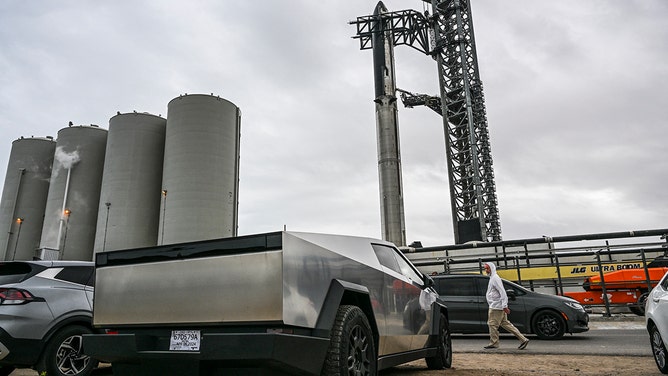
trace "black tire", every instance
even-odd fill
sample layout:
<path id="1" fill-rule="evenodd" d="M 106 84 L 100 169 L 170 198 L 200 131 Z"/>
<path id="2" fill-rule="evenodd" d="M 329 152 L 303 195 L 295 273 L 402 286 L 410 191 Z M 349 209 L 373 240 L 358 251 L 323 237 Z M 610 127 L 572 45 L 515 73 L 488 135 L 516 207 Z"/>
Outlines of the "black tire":
<path id="1" fill-rule="evenodd" d="M 86 327 L 77 325 L 71 325 L 63 328 L 53 335 L 47 344 L 37 367 L 38 372 L 45 372 L 50 376 L 88 376 L 97 365 L 97 361 L 89 356 L 85 355 L 82 350 L 82 335 L 93 333 L 90 329 Z"/>
<path id="2" fill-rule="evenodd" d="M 566 325 L 562 317 L 561 317 L 555 312 L 548 310 L 544 310 L 536 313 L 532 320 L 532 331 L 541 339 L 552 340 L 561 338 L 564 334 Z"/>
<path id="3" fill-rule="evenodd" d="M 638 316 L 644 316 L 644 312 L 636 305 L 629 306 L 629 308 L 630 312 Z"/>
<path id="4" fill-rule="evenodd" d="M 645 292 L 640 295 L 637 301 L 637 304 L 629 307 L 630 311 L 635 314 L 639 316 L 644 316 L 645 314 L 645 304 L 647 299 L 649 295 L 649 292 Z"/>
<path id="5" fill-rule="evenodd" d="M 344 305 L 339 307 L 332 330 L 330 344 L 322 372 L 322 376 L 364 375 L 375 376 L 377 372 L 377 356 L 373 334 L 368 320 L 362 310 L 356 306 Z"/>
<path id="6" fill-rule="evenodd" d="M 449 324 L 444 314 L 441 312 L 439 319 L 438 349 L 437 354 L 433 357 L 425 358 L 428 369 L 440 369 L 451 368 L 452 364 L 452 348 L 451 335 L 449 329 Z"/>
<path id="7" fill-rule="evenodd" d="M 15 369 L 15 367 L 9 366 L 0 366 L 0 376 L 9 376 Z"/>
<path id="8" fill-rule="evenodd" d="M 650 341 L 654 359 L 658 368 L 660 372 L 664 374 L 668 374 L 668 353 L 664 342 L 656 326 L 652 326 L 650 329 Z"/>

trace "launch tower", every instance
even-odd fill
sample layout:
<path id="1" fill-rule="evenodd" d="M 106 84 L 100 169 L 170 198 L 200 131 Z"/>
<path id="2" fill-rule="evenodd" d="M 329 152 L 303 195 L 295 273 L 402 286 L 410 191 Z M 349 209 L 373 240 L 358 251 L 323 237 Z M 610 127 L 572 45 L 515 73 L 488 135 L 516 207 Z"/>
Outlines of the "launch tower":
<path id="1" fill-rule="evenodd" d="M 501 237 L 498 207 L 482 83 L 480 79 L 470 5 L 470 0 L 427 0 L 429 9 L 423 13 L 412 10 L 378 12 L 386 7 L 380 1 L 373 15 L 359 17 L 350 23 L 357 26 L 356 38 L 360 41 L 360 50 L 373 49 L 376 56 L 379 44 L 374 42 L 380 34 L 388 36 L 394 45 L 408 45 L 435 59 L 437 63 L 440 89 L 440 96 L 432 96 L 401 90 L 401 96 L 406 108 L 424 104 L 442 116 L 445 135 L 445 145 L 449 179 L 451 208 L 454 228 L 455 243 L 459 244 L 471 241 L 500 241 Z M 380 68 L 374 63 L 374 71 Z"/>

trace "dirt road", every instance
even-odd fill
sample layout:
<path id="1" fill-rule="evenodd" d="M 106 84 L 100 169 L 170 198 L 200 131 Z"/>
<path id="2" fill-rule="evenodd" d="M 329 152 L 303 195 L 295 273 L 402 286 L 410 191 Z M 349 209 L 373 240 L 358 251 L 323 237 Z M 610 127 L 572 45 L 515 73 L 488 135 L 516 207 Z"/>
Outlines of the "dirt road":
<path id="1" fill-rule="evenodd" d="M 380 376 L 526 376 L 641 376 L 660 375 L 652 357 L 621 357 L 599 356 L 516 354 L 466 353 L 453 353 L 453 367 L 445 371 L 437 371 L 427 370 L 424 360 L 410 363 L 381 372 Z M 37 372 L 27 369 L 13 371 L 12 376 L 37 376 Z M 107 368 L 94 372 L 94 375 L 111 375 Z"/>
<path id="2" fill-rule="evenodd" d="M 492 376 L 637 376 L 660 375 L 650 351 L 647 356 L 620 356 L 621 352 L 614 350 L 608 350 L 606 355 L 565 355 L 501 353 L 477 352 L 454 352 L 453 357 L 453 367 L 445 371 L 431 371 L 427 369 L 424 361 L 417 361 L 381 372 L 380 376 Z M 642 319 L 633 317 L 622 321 L 616 320 L 594 321 L 590 323 L 592 332 L 614 329 L 633 329 L 644 325 Z M 27 369 L 13 371 L 12 376 L 37 376 L 37 372 Z M 112 374 L 109 367 L 94 371 L 94 376 L 107 376 Z M 484 338 L 476 349 L 485 344 Z"/>
<path id="3" fill-rule="evenodd" d="M 442 375 L 449 376 L 480 376 L 484 375 L 505 376 L 644 376 L 660 374 L 652 357 L 620 357 L 598 356 L 556 355 L 534 355 L 475 353 L 453 353 L 453 367 L 445 371 L 427 371 L 425 361 L 417 361 L 382 372 L 381 376 L 397 376 L 401 375 L 422 376 Z"/>

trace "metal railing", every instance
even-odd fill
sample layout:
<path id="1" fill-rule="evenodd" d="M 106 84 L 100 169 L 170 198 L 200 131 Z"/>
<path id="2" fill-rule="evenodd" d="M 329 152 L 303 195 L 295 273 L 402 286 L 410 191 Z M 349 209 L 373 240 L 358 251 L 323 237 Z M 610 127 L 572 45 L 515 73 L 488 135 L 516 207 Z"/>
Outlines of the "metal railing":
<path id="1" fill-rule="evenodd" d="M 583 284 L 587 277 L 597 276 L 600 280 L 601 296 L 602 304 L 586 304 L 591 309 L 602 309 L 604 315 L 610 316 L 612 308 L 623 306 L 631 308 L 634 313 L 644 312 L 643 301 L 639 301 L 631 306 L 627 303 L 617 303 L 610 300 L 609 292 L 618 291 L 624 287 L 617 282 L 605 281 L 606 272 L 625 269 L 634 269 L 645 278 L 638 290 L 638 295 L 647 292 L 659 281 L 652 281 L 647 265 L 658 256 L 668 256 L 668 229 L 650 230 L 524 239 L 497 242 L 404 249 L 405 253 L 419 269 L 428 274 L 484 273 L 484 262 L 496 263 L 499 274 L 506 279 L 516 282 L 532 290 L 562 295 L 568 292 L 584 291 Z"/>

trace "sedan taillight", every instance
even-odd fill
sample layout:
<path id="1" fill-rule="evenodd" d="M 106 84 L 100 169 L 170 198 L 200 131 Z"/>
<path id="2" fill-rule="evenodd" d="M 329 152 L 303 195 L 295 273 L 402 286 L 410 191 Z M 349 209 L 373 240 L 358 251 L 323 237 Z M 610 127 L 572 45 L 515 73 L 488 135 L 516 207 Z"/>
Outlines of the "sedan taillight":
<path id="1" fill-rule="evenodd" d="M 0 288 L 0 305 L 13 305 L 24 304 L 36 300 L 34 296 L 29 292 L 25 290 L 12 288 Z"/>

